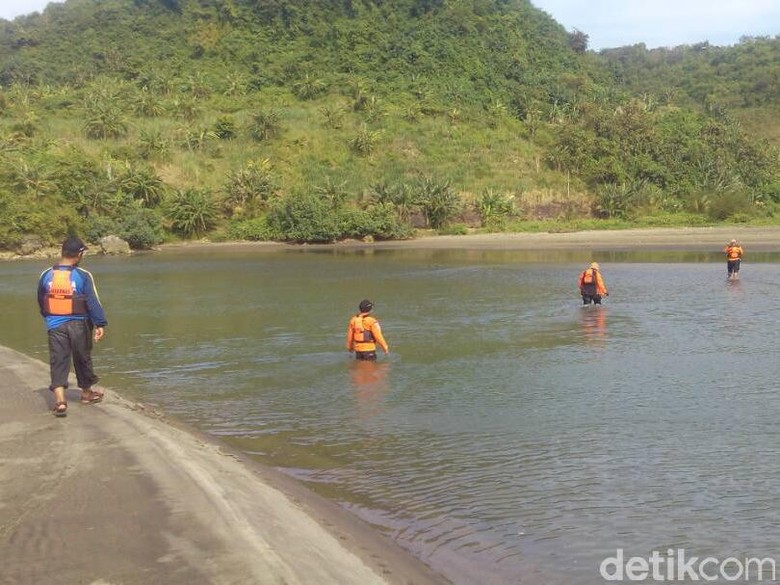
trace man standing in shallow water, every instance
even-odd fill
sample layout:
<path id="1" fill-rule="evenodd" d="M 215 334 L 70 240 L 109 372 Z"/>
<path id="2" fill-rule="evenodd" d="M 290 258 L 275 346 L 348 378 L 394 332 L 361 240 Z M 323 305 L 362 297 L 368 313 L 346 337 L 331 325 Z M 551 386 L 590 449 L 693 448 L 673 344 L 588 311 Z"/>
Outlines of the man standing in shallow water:
<path id="1" fill-rule="evenodd" d="M 377 356 L 376 351 L 377 344 L 382 348 L 385 354 L 389 353 L 389 347 L 383 336 L 378 320 L 370 314 L 373 309 L 373 303 L 369 300 L 365 299 L 359 303 L 359 313 L 350 319 L 347 330 L 346 347 L 349 352 L 354 352 L 357 360 L 376 360 Z"/>
<path id="2" fill-rule="evenodd" d="M 103 391 L 92 389 L 99 379 L 93 370 L 91 354 L 93 343 L 102 339 L 107 321 L 91 274 L 78 266 L 87 248 L 81 239 L 72 235 L 63 242 L 60 260 L 53 267 L 46 270 L 40 276 L 37 293 L 39 307 L 47 328 L 51 380 L 50 389 L 54 395 L 55 402 L 54 415 L 61 417 L 66 416 L 68 407 L 65 393 L 72 359 L 78 384 L 81 389 L 81 403 L 94 404 L 103 400 Z"/>
<path id="3" fill-rule="evenodd" d="M 744 252 L 742 248 L 738 243 L 736 239 L 732 239 L 729 245 L 724 248 L 727 258 L 727 272 L 729 280 L 738 280 L 741 261 Z"/>
<path id="4" fill-rule="evenodd" d="M 578 287 L 584 306 L 591 303 L 600 304 L 603 296 L 609 296 L 608 290 L 600 273 L 600 265 L 596 262 L 592 262 L 580 275 L 578 281 Z"/>

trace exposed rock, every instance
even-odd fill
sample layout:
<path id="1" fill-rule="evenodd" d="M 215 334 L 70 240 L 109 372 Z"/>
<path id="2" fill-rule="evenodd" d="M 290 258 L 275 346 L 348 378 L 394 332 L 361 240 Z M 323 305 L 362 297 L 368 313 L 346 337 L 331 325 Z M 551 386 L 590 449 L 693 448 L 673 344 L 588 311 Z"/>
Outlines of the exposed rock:
<path id="1" fill-rule="evenodd" d="M 127 255 L 132 253 L 131 249 L 128 242 L 114 235 L 110 235 L 100 238 L 99 243 L 102 255 Z"/>
<path id="2" fill-rule="evenodd" d="M 31 255 L 42 250 L 44 246 L 44 241 L 38 236 L 33 234 L 23 235 L 22 240 L 18 247 L 18 254 L 23 256 Z"/>

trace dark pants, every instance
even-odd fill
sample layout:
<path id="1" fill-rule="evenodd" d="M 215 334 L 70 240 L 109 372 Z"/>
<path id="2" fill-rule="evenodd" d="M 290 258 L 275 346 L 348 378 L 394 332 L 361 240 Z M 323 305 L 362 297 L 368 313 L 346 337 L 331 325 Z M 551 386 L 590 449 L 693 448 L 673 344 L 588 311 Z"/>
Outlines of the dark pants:
<path id="1" fill-rule="evenodd" d="M 735 274 L 739 273 L 740 265 L 740 259 L 736 259 L 738 260 L 727 261 L 727 270 L 729 275 Z"/>
<path id="2" fill-rule="evenodd" d="M 93 344 L 92 339 L 92 325 L 85 320 L 71 320 L 54 329 L 48 331 L 51 383 L 50 390 L 59 387 L 67 388 L 71 359 L 73 363 L 79 388 L 84 389 L 90 388 L 99 380 L 93 370 L 91 354 Z"/>
<path id="3" fill-rule="evenodd" d="M 367 351 L 363 352 L 357 351 L 355 353 L 355 358 L 358 360 L 376 360 L 377 356 L 376 351 Z"/>
<path id="4" fill-rule="evenodd" d="M 591 295 L 582 293 L 583 304 L 587 305 L 592 303 L 597 304 L 601 304 L 602 299 L 601 295 L 595 294 Z"/>

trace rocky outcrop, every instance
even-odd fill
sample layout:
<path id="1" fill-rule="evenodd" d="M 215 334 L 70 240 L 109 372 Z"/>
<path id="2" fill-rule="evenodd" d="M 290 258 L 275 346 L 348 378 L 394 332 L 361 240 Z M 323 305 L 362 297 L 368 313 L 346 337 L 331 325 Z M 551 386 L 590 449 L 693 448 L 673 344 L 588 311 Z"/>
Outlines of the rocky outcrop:
<path id="1" fill-rule="evenodd" d="M 128 242 L 114 235 L 109 235 L 100 238 L 99 243 L 101 253 L 105 255 L 128 255 L 132 253 L 131 249 Z"/>
<path id="2" fill-rule="evenodd" d="M 43 240 L 37 235 L 28 234 L 23 237 L 17 249 L 17 253 L 22 256 L 27 256 L 35 254 L 43 250 L 44 246 Z"/>

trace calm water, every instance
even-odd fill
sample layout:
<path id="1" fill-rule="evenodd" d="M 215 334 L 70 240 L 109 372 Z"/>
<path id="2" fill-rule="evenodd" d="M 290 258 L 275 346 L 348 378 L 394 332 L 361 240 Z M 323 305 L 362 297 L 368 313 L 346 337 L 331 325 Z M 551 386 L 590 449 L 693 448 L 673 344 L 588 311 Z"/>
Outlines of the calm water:
<path id="1" fill-rule="evenodd" d="M 506 251 L 309 251 L 245 251 L 173 252 L 122 259 L 88 258 L 84 266 L 95 273 L 111 325 L 95 356 L 104 383 L 132 398 L 148 401 L 307 483 L 315 490 L 339 502 L 458 583 L 600 584 L 599 563 L 622 547 L 628 556 L 684 548 L 688 556 L 773 556 L 779 560 L 780 489 L 778 366 L 780 255 L 752 255 L 739 283 L 727 284 L 720 254 L 620 253 L 597 255 L 611 293 L 603 307 L 581 308 L 576 292 L 576 276 L 591 258 L 579 253 Z M 0 264 L 0 292 L 5 307 L 0 343 L 46 360 L 45 336 L 34 300 L 35 279 L 46 263 L 20 262 Z M 343 348 L 347 320 L 363 297 L 373 298 L 393 353 L 375 364 L 354 363 Z"/>

